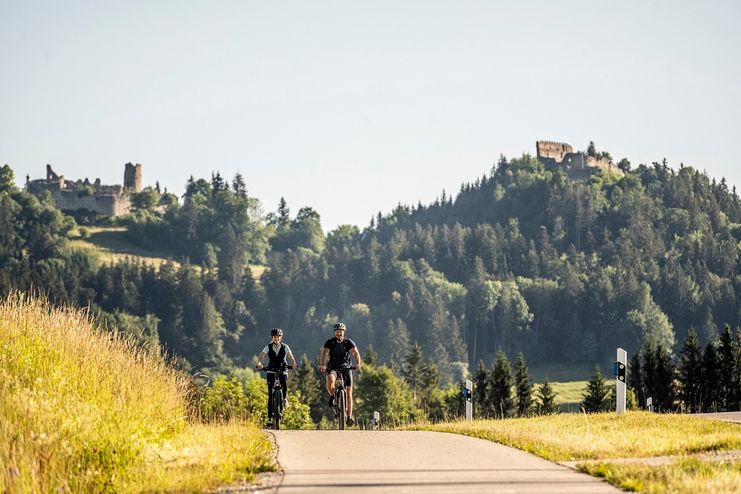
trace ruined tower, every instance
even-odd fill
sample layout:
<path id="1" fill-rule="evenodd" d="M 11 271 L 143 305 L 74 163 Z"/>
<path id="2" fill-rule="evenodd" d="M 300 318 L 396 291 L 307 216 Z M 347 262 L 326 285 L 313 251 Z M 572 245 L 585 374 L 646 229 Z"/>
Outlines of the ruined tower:
<path id="1" fill-rule="evenodd" d="M 124 189 L 128 189 L 134 192 L 140 192 L 142 189 L 142 164 L 137 164 L 135 165 L 130 162 L 125 164 L 124 180 L 123 185 Z"/>
<path id="2" fill-rule="evenodd" d="M 564 143 L 549 141 L 537 141 L 536 146 L 537 158 L 552 158 L 557 164 L 563 161 L 567 154 L 573 153 L 573 149 L 571 145 Z"/>

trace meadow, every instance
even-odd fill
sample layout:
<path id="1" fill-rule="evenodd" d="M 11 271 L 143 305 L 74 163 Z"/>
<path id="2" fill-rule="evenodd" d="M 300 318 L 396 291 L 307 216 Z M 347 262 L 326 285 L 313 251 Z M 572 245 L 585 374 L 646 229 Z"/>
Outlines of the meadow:
<path id="1" fill-rule="evenodd" d="M 140 492 L 144 489 L 162 492 L 205 491 L 221 485 L 249 481 L 258 473 L 274 470 L 270 443 L 254 423 L 234 422 L 227 424 L 201 424 L 189 414 L 194 387 L 187 377 L 169 367 L 157 353 L 157 348 L 142 348 L 124 337 L 95 327 L 86 313 L 75 309 L 56 309 L 41 301 L 15 293 L 0 303 L 0 474 L 0 491 L 18 493 Z"/>
<path id="2" fill-rule="evenodd" d="M 115 226 L 105 227 L 95 226 L 97 227 L 79 227 L 71 232 L 69 236 L 71 248 L 84 251 L 93 257 L 99 263 L 108 264 L 121 262 L 127 259 L 136 262 L 153 266 L 157 268 L 169 260 L 178 269 L 182 263 L 173 259 L 170 251 L 166 249 L 157 249 L 151 250 L 140 247 L 128 240 L 126 236 L 127 231 L 126 227 Z M 258 281 L 265 270 L 265 265 L 249 265 L 253 278 Z M 199 265 L 193 267 L 200 270 Z"/>

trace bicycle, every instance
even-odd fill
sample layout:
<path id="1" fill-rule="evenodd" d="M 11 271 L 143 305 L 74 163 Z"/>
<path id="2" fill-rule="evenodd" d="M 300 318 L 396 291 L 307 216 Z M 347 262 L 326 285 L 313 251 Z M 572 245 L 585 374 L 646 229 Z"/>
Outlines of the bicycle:
<path id="1" fill-rule="evenodd" d="M 281 421 L 283 417 L 283 395 L 281 383 L 277 374 L 284 371 L 269 370 L 263 367 L 258 369 L 268 374 L 274 374 L 275 376 L 274 382 L 269 402 L 272 402 L 272 407 L 273 427 L 275 430 L 279 430 Z M 284 369 L 287 370 L 293 370 L 295 367 L 289 366 Z"/>
<path id="2" fill-rule="evenodd" d="M 337 376 L 335 381 L 333 409 L 338 421 L 338 430 L 345 430 L 347 423 L 347 392 L 344 381 L 343 373 L 339 370 L 334 370 Z M 356 365 L 348 368 L 346 370 L 357 370 Z M 327 369 L 327 374 L 333 370 Z"/>

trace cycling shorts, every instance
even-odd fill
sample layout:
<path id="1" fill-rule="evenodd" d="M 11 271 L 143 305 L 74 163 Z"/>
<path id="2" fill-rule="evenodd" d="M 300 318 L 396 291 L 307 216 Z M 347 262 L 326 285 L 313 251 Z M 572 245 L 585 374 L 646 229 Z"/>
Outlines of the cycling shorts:
<path id="1" fill-rule="evenodd" d="M 353 375 L 351 370 L 346 368 L 341 368 L 339 369 L 329 369 L 330 374 L 334 373 L 336 377 L 336 375 L 341 372 L 342 373 L 346 389 L 347 388 L 352 387 L 353 383 Z"/>

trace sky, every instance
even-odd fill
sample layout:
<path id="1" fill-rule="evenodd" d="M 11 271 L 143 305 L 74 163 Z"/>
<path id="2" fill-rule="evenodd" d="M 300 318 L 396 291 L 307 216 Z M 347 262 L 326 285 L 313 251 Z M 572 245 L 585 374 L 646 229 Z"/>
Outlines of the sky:
<path id="1" fill-rule="evenodd" d="M 0 162 L 12 166 L 18 183 L 44 177 L 46 163 L 68 179 L 100 178 L 104 184 L 122 184 L 125 162 L 142 163 L 144 185 L 159 185 L 180 195 L 189 176 L 209 179 L 214 171 L 231 180 L 238 171 L 244 176 L 249 194 L 259 199 L 265 212 L 275 211 L 282 196 L 294 216 L 302 206 L 319 212 L 325 232 L 347 223 L 365 227 L 378 212 L 387 214 L 398 204 L 426 204 L 489 172 L 500 157 L 535 153 L 536 140 L 555 140 L 585 151 L 590 140 L 617 159 L 628 158 L 634 165 L 667 159 L 672 168 L 686 164 L 741 187 L 741 91 L 741 2 L 733 1 L 434 1 L 304 1 L 39 1 L 0 0 Z"/>

